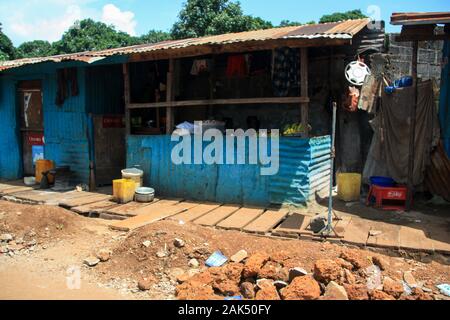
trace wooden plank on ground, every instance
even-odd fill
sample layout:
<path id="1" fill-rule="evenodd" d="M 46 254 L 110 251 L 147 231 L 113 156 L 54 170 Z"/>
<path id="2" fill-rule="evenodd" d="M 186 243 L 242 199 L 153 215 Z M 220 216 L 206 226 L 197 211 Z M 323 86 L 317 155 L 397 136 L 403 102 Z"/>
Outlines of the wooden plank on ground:
<path id="1" fill-rule="evenodd" d="M 49 199 L 45 201 L 45 204 L 50 205 L 60 205 L 60 203 L 70 200 L 89 196 L 98 195 L 95 193 L 86 192 L 82 191 L 78 191 L 74 190 L 75 191 L 64 192 L 57 195 L 53 198 Z"/>
<path id="2" fill-rule="evenodd" d="M 273 231 L 274 234 L 282 236 L 298 236 L 301 231 L 301 230 L 305 230 L 305 228 L 309 225 L 310 219 L 310 217 L 297 213 L 295 213 L 290 216 L 278 227 Z"/>
<path id="3" fill-rule="evenodd" d="M 347 227 L 344 236 L 343 241 L 347 243 L 365 246 L 367 243 L 369 237 L 369 233 L 372 228 L 376 228 L 374 223 L 368 220 L 357 218 L 353 218 Z"/>
<path id="4" fill-rule="evenodd" d="M 124 220 L 112 223 L 110 226 L 113 230 L 125 231 L 126 232 L 134 230 L 167 218 L 175 215 L 194 207 L 199 205 L 195 203 L 183 202 L 176 205 L 158 206 L 157 205 L 153 206 L 145 207 L 146 213 L 141 214 Z"/>
<path id="5" fill-rule="evenodd" d="M 72 208 L 71 210 L 75 212 L 83 215 L 94 214 L 98 214 L 104 212 L 109 209 L 115 207 L 119 206 L 119 204 L 113 201 L 109 200 L 104 200 L 106 201 L 102 201 L 89 204 Z"/>
<path id="6" fill-rule="evenodd" d="M 410 228 L 412 227 L 401 226 L 399 233 L 399 244 L 400 248 L 404 249 L 422 251 L 433 251 L 434 249 L 432 240 L 428 238 L 428 237 L 424 230 L 420 229 Z"/>
<path id="7" fill-rule="evenodd" d="M 368 246 L 377 247 L 396 249 L 399 249 L 399 238 L 400 226 L 396 225 L 383 223 L 379 223 L 379 226 L 373 226 L 369 233 L 369 237 L 367 243 Z M 373 236 L 370 235 L 370 232 L 374 232 L 375 235 Z"/>
<path id="8" fill-rule="evenodd" d="M 153 211 L 154 209 L 158 208 L 162 208 L 179 204 L 181 201 L 177 199 L 175 200 L 161 200 L 157 202 L 141 208 L 135 211 L 134 212 L 134 216 L 143 215 L 141 214 L 146 214 Z"/>
<path id="9" fill-rule="evenodd" d="M 289 214 L 289 210 L 286 209 L 282 209 L 278 211 L 270 210 L 267 211 L 251 223 L 244 228 L 244 231 L 254 233 L 264 234 L 268 232 L 272 229 L 278 224 Z"/>
<path id="10" fill-rule="evenodd" d="M 227 218 L 240 209 L 240 206 L 234 205 L 224 205 L 210 212 L 196 220 L 193 222 L 196 224 L 204 226 L 210 226 L 210 227 L 214 226 Z"/>
<path id="11" fill-rule="evenodd" d="M 184 212 L 178 215 L 171 217 L 171 219 L 185 222 L 185 223 L 194 221 L 195 220 L 220 207 L 220 204 L 209 204 L 203 203 L 205 204 L 199 204 L 199 205 Z"/>
<path id="12" fill-rule="evenodd" d="M 104 212 L 111 215 L 114 215 L 130 217 L 136 216 L 135 211 L 136 211 L 144 207 L 158 203 L 160 201 L 156 198 L 153 202 L 149 203 L 130 202 L 130 203 L 111 208 L 110 208 Z"/>
<path id="13" fill-rule="evenodd" d="M 62 201 L 60 202 L 60 206 L 71 209 L 69 208 L 77 207 L 93 203 L 98 202 L 109 200 L 113 199 L 111 198 L 113 197 L 109 195 L 98 194 L 94 195 L 90 195 L 83 197 L 76 198 Z"/>
<path id="14" fill-rule="evenodd" d="M 242 230 L 246 226 L 257 218 L 264 213 L 265 209 L 261 208 L 251 208 L 245 207 L 240 209 L 229 217 L 223 221 L 218 224 L 217 223 L 217 227 L 226 229 L 231 230 Z"/>
<path id="15" fill-rule="evenodd" d="M 5 189 L 9 189 L 15 187 L 21 187 L 25 186 L 22 180 L 19 180 L 15 181 L 11 181 L 3 183 L 0 183 L 0 193 L 4 191 Z"/>
<path id="16" fill-rule="evenodd" d="M 32 187 L 22 186 L 18 186 L 14 187 L 13 185 L 13 187 L 5 189 L 0 193 L 1 196 L 5 196 L 14 195 L 14 193 L 20 193 L 26 191 L 31 191 L 35 189 Z"/>

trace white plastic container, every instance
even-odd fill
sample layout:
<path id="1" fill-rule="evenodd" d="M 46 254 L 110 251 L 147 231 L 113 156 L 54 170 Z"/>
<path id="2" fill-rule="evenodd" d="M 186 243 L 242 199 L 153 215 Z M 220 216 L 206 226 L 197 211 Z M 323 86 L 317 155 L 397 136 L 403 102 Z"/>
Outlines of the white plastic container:
<path id="1" fill-rule="evenodd" d="M 136 189 L 141 188 L 143 185 L 143 178 L 144 172 L 141 170 L 134 168 L 128 168 L 130 169 L 125 169 L 121 171 L 122 175 L 122 179 L 127 179 L 132 180 L 134 181 L 136 185 Z"/>

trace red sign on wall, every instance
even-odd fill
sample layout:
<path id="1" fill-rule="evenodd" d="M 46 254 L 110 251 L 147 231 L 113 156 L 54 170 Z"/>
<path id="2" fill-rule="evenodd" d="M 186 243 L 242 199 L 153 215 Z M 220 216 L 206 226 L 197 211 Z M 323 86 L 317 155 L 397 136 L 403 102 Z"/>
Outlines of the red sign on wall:
<path id="1" fill-rule="evenodd" d="M 44 135 L 41 133 L 28 133 L 27 138 L 29 146 L 30 145 L 36 145 L 40 146 L 44 145 Z"/>
<path id="2" fill-rule="evenodd" d="M 124 117 L 120 116 L 104 116 L 103 119 L 103 128 L 125 128 Z"/>

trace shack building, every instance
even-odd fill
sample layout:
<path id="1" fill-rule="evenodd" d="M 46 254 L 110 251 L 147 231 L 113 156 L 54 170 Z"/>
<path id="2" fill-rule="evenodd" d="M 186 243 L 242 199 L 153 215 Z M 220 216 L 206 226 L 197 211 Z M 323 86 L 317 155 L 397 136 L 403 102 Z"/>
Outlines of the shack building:
<path id="1" fill-rule="evenodd" d="M 154 188 L 159 195 L 188 199 L 247 205 L 302 204 L 312 199 L 316 192 L 326 189 L 332 172 L 330 157 L 331 102 L 341 103 L 342 94 L 348 86 L 344 74 L 346 64 L 361 55 L 382 51 L 384 36 L 383 25 L 373 24 L 368 18 L 343 22 L 270 29 L 192 39 L 177 40 L 115 49 L 10 61 L 0 64 L 0 144 L 4 148 L 0 154 L 0 179 L 11 180 L 34 174 L 33 161 L 40 156 L 54 161 L 58 166 L 70 166 L 73 183 L 104 185 L 119 177 L 121 168 L 138 166 L 145 172 L 144 183 Z M 300 123 L 307 129 L 301 137 L 281 137 L 279 146 L 280 168 L 278 174 L 271 176 L 260 176 L 262 164 L 175 165 L 171 160 L 172 143 L 171 135 L 177 124 L 210 119 L 223 121 L 229 129 L 283 129 L 287 124 Z M 224 144 L 224 153 L 236 153 L 235 147 L 231 150 Z"/>

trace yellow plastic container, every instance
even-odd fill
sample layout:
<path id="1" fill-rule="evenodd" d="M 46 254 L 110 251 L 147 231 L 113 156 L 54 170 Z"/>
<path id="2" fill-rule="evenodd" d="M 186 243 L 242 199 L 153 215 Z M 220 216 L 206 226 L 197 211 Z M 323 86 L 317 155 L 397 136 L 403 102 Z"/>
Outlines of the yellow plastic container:
<path id="1" fill-rule="evenodd" d="M 344 201 L 348 202 L 355 201 L 359 201 L 360 197 L 361 185 L 362 178 L 361 174 L 351 173 L 342 173 L 337 175 L 338 189 L 338 198 Z"/>
<path id="2" fill-rule="evenodd" d="M 53 161 L 49 160 L 41 159 L 42 160 L 37 160 L 35 164 L 35 177 L 36 183 L 40 183 L 42 179 L 42 172 L 45 172 L 51 170 L 55 168 L 55 164 Z M 54 176 L 49 174 L 48 177 L 49 182 L 51 185 L 54 181 Z"/>
<path id="3" fill-rule="evenodd" d="M 115 200 L 119 203 L 124 204 L 128 203 L 134 200 L 135 192 L 136 188 L 136 184 L 133 180 L 125 179 L 121 179 L 117 180 L 113 180 L 113 196 Z"/>

